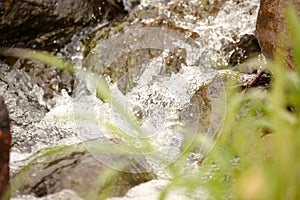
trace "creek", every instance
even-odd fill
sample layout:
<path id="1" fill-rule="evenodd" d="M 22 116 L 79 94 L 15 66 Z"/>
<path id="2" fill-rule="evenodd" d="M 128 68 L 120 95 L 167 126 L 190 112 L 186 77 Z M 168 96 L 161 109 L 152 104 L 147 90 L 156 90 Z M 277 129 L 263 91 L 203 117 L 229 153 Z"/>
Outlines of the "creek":
<path id="1" fill-rule="evenodd" d="M 76 52 L 61 52 L 75 64 L 74 86 L 71 95 L 69 83 L 72 75 L 54 74 L 53 83 L 65 80 L 64 88 L 47 101 L 42 98 L 44 94 L 42 87 L 35 85 L 29 76 L 21 70 L 10 70 L 8 65 L 1 63 L 2 79 L 0 89 L 4 95 L 13 120 L 12 129 L 14 143 L 11 152 L 11 175 L 15 175 L 20 169 L 30 161 L 33 154 L 48 147 L 83 143 L 89 152 L 100 162 L 113 169 L 124 170 L 123 166 L 134 160 L 129 172 L 152 172 L 158 176 L 157 181 L 135 190 L 126 199 L 138 199 L 147 189 L 154 192 L 146 192 L 150 199 L 157 198 L 160 189 L 166 184 L 165 180 L 170 178 L 169 174 L 165 171 L 165 167 L 179 159 L 187 149 L 192 152 L 188 155 L 188 169 L 197 168 L 197 162 L 207 155 L 216 143 L 222 128 L 226 111 L 225 87 L 226 83 L 225 75 L 237 73 L 227 64 L 231 53 L 224 50 L 229 45 L 237 42 L 246 34 L 254 34 L 259 0 L 196 1 L 174 0 L 165 1 L 161 0 L 149 1 L 143 0 L 139 6 L 129 12 L 129 16 L 119 23 L 109 26 L 105 22 L 93 28 L 93 32 L 88 42 L 82 43 L 76 35 L 71 43 Z M 57 199 L 78 198 L 71 190 L 36 199 Z M 243 80 L 250 80 L 254 75 L 241 73 L 237 77 Z M 31 194 L 12 198 L 15 199 L 35 199 Z M 95 91 L 101 84 L 100 94 Z M 181 199 L 188 198 L 180 194 Z M 255 63 L 259 66 L 259 60 Z"/>

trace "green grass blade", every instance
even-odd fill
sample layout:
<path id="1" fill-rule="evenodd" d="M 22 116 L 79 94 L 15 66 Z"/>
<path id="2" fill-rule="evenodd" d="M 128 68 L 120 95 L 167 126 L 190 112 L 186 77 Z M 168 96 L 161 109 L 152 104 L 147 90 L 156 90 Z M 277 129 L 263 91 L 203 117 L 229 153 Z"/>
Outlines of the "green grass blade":
<path id="1" fill-rule="evenodd" d="M 47 52 L 36 50 L 25 49 L 17 48 L 5 48 L 1 47 L 0 50 L 0 55 L 8 56 L 13 57 L 19 57 L 34 60 L 39 61 L 47 65 L 53 66 L 61 70 L 64 70 L 73 73 L 75 72 L 74 67 L 74 65 L 66 60 L 57 57 Z"/>
<path id="2" fill-rule="evenodd" d="M 286 14 L 287 23 L 290 30 L 291 41 L 294 55 L 294 57 L 296 64 L 297 67 L 296 68 L 298 74 L 300 77 L 300 26 L 299 19 L 294 8 L 292 6 L 288 6 Z"/>

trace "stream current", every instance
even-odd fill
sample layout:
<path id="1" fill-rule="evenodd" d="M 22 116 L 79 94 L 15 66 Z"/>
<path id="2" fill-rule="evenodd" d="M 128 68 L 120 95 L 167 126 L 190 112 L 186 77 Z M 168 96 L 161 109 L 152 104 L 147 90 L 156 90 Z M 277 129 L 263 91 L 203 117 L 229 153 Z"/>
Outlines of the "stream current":
<path id="1" fill-rule="evenodd" d="M 138 161 L 143 167 L 137 166 L 132 168 L 132 172 L 153 171 L 159 174 L 163 172 L 164 167 L 178 159 L 183 151 L 190 148 L 196 150 L 189 156 L 191 165 L 209 152 L 216 142 L 221 129 L 226 111 L 224 88 L 220 68 L 227 65 L 227 59 L 222 49 L 228 43 L 238 41 L 243 34 L 254 34 L 257 13 L 259 5 L 259 0 L 246 0 L 240 1 L 232 0 L 224 1 L 219 11 L 214 15 L 199 19 L 195 14 L 200 1 L 189 1 L 183 15 L 167 10 L 172 5 L 179 1 L 148 1 L 144 0 L 138 9 L 142 9 L 150 5 L 158 7 L 159 12 L 170 16 L 177 27 L 195 32 L 200 36 L 195 39 L 189 39 L 184 35 L 165 28 L 137 28 L 130 30 L 106 40 L 101 40 L 94 50 L 89 54 L 88 62 L 83 61 L 83 55 L 80 50 L 75 54 L 70 55 L 78 70 L 76 83 L 73 96 L 68 95 L 67 91 L 62 90 L 61 94 L 54 97 L 55 104 L 49 112 L 41 113 L 33 108 L 32 112 L 38 116 L 31 119 L 20 110 L 13 113 L 13 118 L 23 122 L 12 127 L 14 137 L 29 137 L 32 143 L 29 149 L 20 144 L 13 147 L 11 154 L 11 169 L 13 174 L 27 163 L 26 159 L 35 152 L 44 148 L 59 145 L 69 145 L 84 142 L 88 150 L 101 162 L 113 168 L 122 170 L 122 166 L 127 164 L 127 160 L 119 162 L 124 156 Z M 145 63 L 137 63 L 135 67 L 113 82 L 109 76 L 96 76 L 92 73 L 87 73 L 86 63 L 91 62 L 95 65 L 111 66 L 120 57 L 142 49 L 155 49 L 160 51 L 159 55 Z M 185 59 L 176 72 L 168 72 L 166 60 L 172 52 L 181 56 Z M 110 90 L 109 94 L 100 94 L 105 100 L 101 101 L 96 91 L 97 84 L 102 84 L 104 80 Z M 155 21 L 156 17 L 144 20 L 145 24 Z M 117 145 L 109 154 L 102 152 Z M 36 94 L 41 90 L 37 87 L 33 87 Z M 41 99 L 37 98 L 38 103 L 45 104 Z M 222 1 L 207 1 L 211 4 Z M 94 148 L 101 145 L 106 148 Z M 18 105 L 15 109 L 22 107 Z M 122 88 L 125 85 L 129 87 Z"/>

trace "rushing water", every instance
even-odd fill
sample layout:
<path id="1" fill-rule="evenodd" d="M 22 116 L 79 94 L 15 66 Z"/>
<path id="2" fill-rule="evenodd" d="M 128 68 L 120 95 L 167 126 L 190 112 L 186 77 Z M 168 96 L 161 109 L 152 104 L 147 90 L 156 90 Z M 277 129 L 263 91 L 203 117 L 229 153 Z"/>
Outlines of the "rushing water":
<path id="1" fill-rule="evenodd" d="M 87 148 L 101 161 L 114 168 L 118 168 L 114 161 L 120 158 L 112 153 L 104 156 L 102 151 L 93 149 L 95 144 L 113 146 L 107 141 L 113 141 L 117 139 L 119 144 L 127 143 L 126 137 L 116 137 L 111 130 L 107 128 L 109 123 L 116 126 L 132 138 L 130 148 L 137 149 L 149 145 L 155 149 L 144 153 L 128 150 L 125 155 L 129 156 L 143 164 L 143 170 L 155 171 L 162 174 L 161 168 L 179 158 L 183 149 L 190 148 L 191 142 L 187 146 L 184 142 L 198 139 L 196 145 L 200 146 L 193 155 L 198 159 L 207 154 L 214 144 L 221 128 L 226 108 L 222 81 L 217 69 L 226 65 L 227 58 L 222 48 L 231 42 L 238 41 L 243 34 L 254 34 L 259 0 L 251 0 L 205 1 L 209 4 L 220 4 L 220 11 L 210 11 L 214 14 L 210 16 L 196 12 L 204 6 L 200 1 L 165 1 L 161 0 L 151 1 L 143 0 L 139 9 L 143 9 L 149 6 L 158 8 L 158 14 L 165 14 L 176 27 L 191 31 L 199 36 L 194 39 L 187 39 L 185 35 L 167 29 L 155 28 L 136 28 L 132 31 L 128 30 L 108 40 L 101 40 L 95 49 L 90 55 L 89 62 L 83 62 L 83 57 L 81 52 L 69 55 L 77 64 L 78 72 L 77 84 L 72 97 L 64 90 L 54 98 L 56 105 L 46 113 L 41 113 L 34 108 L 37 118 L 32 114 L 26 122 L 22 113 L 13 117 L 23 123 L 13 126 L 14 137 L 20 137 L 29 138 L 31 145 L 19 143 L 13 147 L 11 157 L 11 168 L 13 174 L 25 163 L 24 159 L 36 151 L 50 146 L 59 145 L 74 144 L 85 141 Z M 90 63 L 97 65 L 112 65 L 117 57 L 126 56 L 135 50 L 151 48 L 160 50 L 159 55 L 145 62 L 136 63 L 136 67 L 128 71 L 108 86 L 112 92 L 109 100 L 101 101 L 96 96 L 94 80 L 94 75 L 81 71 L 83 64 Z M 165 61 L 170 55 L 170 51 L 176 51 L 182 48 L 186 51 L 182 55 L 185 61 L 175 73 L 167 70 Z M 148 18 L 143 23 L 147 24 L 157 20 L 157 16 Z M 206 98 L 211 102 L 203 105 L 200 101 Z M 127 85 L 131 81 L 132 83 L 129 88 L 121 88 L 122 85 Z M 211 116 L 211 119 L 204 118 L 202 114 Z M 45 104 L 42 100 L 36 97 L 36 101 Z M 140 141 L 144 138 L 148 139 L 146 143 Z M 98 84 L 102 79 L 95 78 Z M 176 9 L 181 9 L 181 13 L 176 12 Z M 34 91 L 41 91 L 36 86 Z M 125 40 L 126 44 L 119 45 Z M 111 77 L 106 77 L 108 81 Z M 142 169 L 134 169 L 138 171 Z"/>

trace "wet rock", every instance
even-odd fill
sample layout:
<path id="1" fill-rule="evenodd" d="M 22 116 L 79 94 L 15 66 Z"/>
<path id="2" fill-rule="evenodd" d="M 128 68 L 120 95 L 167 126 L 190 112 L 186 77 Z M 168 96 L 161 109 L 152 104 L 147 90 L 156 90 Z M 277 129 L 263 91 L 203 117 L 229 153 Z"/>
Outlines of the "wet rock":
<path id="1" fill-rule="evenodd" d="M 137 6 L 140 4 L 140 0 L 123 0 L 123 5 L 124 3 L 125 10 L 130 11 L 131 11 Z"/>
<path id="2" fill-rule="evenodd" d="M 0 61 L 0 94 L 5 98 L 11 121 L 12 141 L 13 148 L 17 148 L 21 153 L 31 152 L 33 146 L 38 146 L 38 141 L 43 141 L 43 144 L 49 144 L 54 141 L 54 136 L 67 134 L 64 132 L 60 131 L 52 126 L 43 126 L 38 127 L 38 125 L 48 111 L 48 108 L 54 100 L 43 97 L 45 93 L 43 87 L 44 85 L 39 86 L 24 70 L 11 67 Z M 40 139 L 43 135 L 47 135 L 46 139 Z M 60 80 L 56 77 L 53 77 L 53 80 Z M 53 138 L 49 141 L 48 137 Z"/>
<path id="3" fill-rule="evenodd" d="M 257 18 L 256 32 L 256 36 L 260 45 L 262 52 L 267 58 L 272 59 L 276 50 L 277 49 L 281 51 L 286 55 L 283 56 L 287 57 L 287 63 L 290 68 L 294 68 L 292 56 L 290 52 L 288 54 L 283 51 L 290 46 L 288 43 L 288 34 L 289 36 L 288 30 L 285 19 L 284 12 L 288 2 L 291 2 L 294 6 L 298 13 L 299 16 L 300 12 L 300 1 L 296 0 L 289 1 L 283 0 L 260 0 L 260 7 Z"/>
<path id="4" fill-rule="evenodd" d="M 80 41 L 84 39 L 89 31 L 98 23 L 108 20 L 114 19 L 118 16 L 127 13 L 124 10 L 122 1 L 104 0 L 94 0 L 90 1 L 72 0 L 68 1 L 52 0 L 45 2 L 37 0 L 16 1 L 6 0 L 0 2 L 0 46 L 29 48 L 40 49 L 52 52 L 56 52 L 60 57 L 64 57 L 70 59 L 71 55 L 77 53 Z M 66 91 L 70 95 L 72 95 L 74 82 L 74 78 L 73 74 L 56 69 L 39 62 L 23 59 L 19 59 L 8 57 L 0 57 L 1 73 L 2 79 L 10 88 L 12 84 L 18 90 L 29 91 L 24 93 L 25 99 L 31 102 L 38 102 L 38 107 L 49 109 L 55 105 L 53 98 L 56 94 L 61 94 L 62 91 Z M 15 84 L 21 82 L 21 85 Z M 4 52 L 0 52 L 1 56 Z M 1 66 L 5 66 L 3 70 Z"/>
<path id="5" fill-rule="evenodd" d="M 253 56 L 251 55 L 257 55 L 261 50 L 257 40 L 255 36 L 254 35 L 246 34 L 247 35 L 243 35 L 239 40 L 239 41 L 230 43 L 223 47 L 223 51 L 224 50 L 226 55 L 229 57 L 228 62 L 231 66 L 234 66 L 239 64 L 243 62 L 247 59 L 251 57 Z"/>
<path id="6" fill-rule="evenodd" d="M 131 88 L 135 86 L 133 85 L 129 86 L 127 82 L 123 80 L 126 73 L 136 75 L 143 72 L 143 68 L 137 70 L 136 66 L 153 61 L 156 58 L 162 55 L 162 50 L 157 48 L 139 49 L 132 50 L 119 55 L 118 53 L 124 50 L 126 44 L 121 44 L 126 41 L 129 41 L 129 46 L 136 46 L 141 44 L 137 38 L 135 44 L 129 40 L 133 38 L 120 39 L 123 33 L 134 29 L 156 27 L 163 28 L 163 27 L 186 36 L 186 38 L 195 39 L 201 36 L 192 30 L 186 29 L 178 26 L 178 20 L 187 21 L 191 23 L 196 23 L 197 20 L 201 20 L 211 15 L 216 15 L 225 3 L 225 0 L 212 2 L 208 1 L 194 1 L 196 2 L 186 1 L 162 2 L 161 4 L 156 2 L 150 3 L 144 3 L 134 10 L 121 20 L 103 27 L 101 27 L 93 32 L 85 43 L 84 61 L 83 65 L 95 72 L 110 77 L 112 82 L 116 82 L 120 81 L 119 88 L 123 91 L 125 90 L 120 87 Z M 163 61 L 167 66 L 163 73 L 167 74 L 176 73 L 180 70 L 182 64 L 186 64 L 186 53 L 184 49 L 177 48 L 171 51 L 165 56 Z M 112 42 L 108 44 L 104 41 L 112 38 L 117 38 Z M 107 64 L 107 60 L 109 60 L 114 56 L 117 58 L 111 63 Z M 129 80 L 133 77 L 125 77 L 125 79 Z M 187 19 L 186 15 L 190 16 L 191 20 Z M 105 52 L 101 52 L 102 48 Z"/>
<path id="7" fill-rule="evenodd" d="M 19 69 L 15 69 L 0 61 L 0 71 L 1 85 L 0 90 L 2 94 L 7 101 L 7 105 L 10 111 L 12 120 L 19 124 L 26 125 L 31 122 L 28 117 L 35 118 L 35 121 L 39 121 L 43 117 L 43 113 L 45 113 L 46 109 L 45 104 L 43 100 L 43 96 L 44 92 L 43 92 L 42 88 L 38 87 L 28 75 L 25 70 Z M 23 121 L 19 121 L 16 119 L 22 115 Z M 19 108 L 23 110 L 18 111 Z M 26 117 L 26 111 L 28 116 Z"/>
<path id="8" fill-rule="evenodd" d="M 10 119 L 9 121 L 9 119 L 8 112 L 5 103 L 4 105 L 4 100 L 2 96 L 0 96 L 0 199 L 3 200 L 9 199 L 9 193 L 8 195 L 7 190 L 9 183 L 9 155 L 11 144 Z"/>
<path id="9" fill-rule="evenodd" d="M 41 0 L 32 0 L 18 1 L 6 0 L 1 2 L 0 3 L 0 46 L 17 47 L 37 48 L 50 51 L 61 48 L 70 41 L 73 36 L 83 31 L 85 27 L 91 26 L 103 20 L 110 20 L 121 14 L 125 13 L 122 2 L 110 0 L 94 0 L 90 1 L 74 0 L 65 1 L 59 0 L 39 1 Z"/>
<path id="10" fill-rule="evenodd" d="M 231 42 L 223 47 L 226 57 L 228 57 L 227 61 L 230 66 L 232 70 L 242 73 L 245 73 L 251 75 L 257 74 L 257 75 L 248 80 L 242 81 L 241 87 L 245 88 L 248 87 L 257 86 L 265 88 L 269 88 L 271 79 L 271 75 L 268 71 L 262 72 L 260 71 L 263 63 L 259 60 L 263 60 L 261 57 L 261 50 L 259 44 L 255 35 L 251 34 L 242 35 L 238 42 Z"/>
<path id="11" fill-rule="evenodd" d="M 4 58 L 2 64 L 0 60 L 0 65 L 6 66 L 5 68 L 0 70 L 4 76 L 7 76 L 3 79 L 6 83 L 13 82 L 11 83 L 18 82 L 18 85 L 15 84 L 17 88 L 21 88 L 19 84 L 25 84 L 24 87 L 31 88 L 32 91 L 34 87 L 38 87 L 42 89 L 40 97 L 33 97 L 37 94 L 33 94 L 30 96 L 31 92 L 27 95 L 30 100 L 39 100 L 36 98 L 40 98 L 39 103 L 49 109 L 55 103 L 50 100 L 57 94 L 60 94 L 63 89 L 70 95 L 72 94 L 74 82 L 74 75 L 71 73 L 66 71 L 62 71 L 52 67 L 46 65 L 37 61 L 33 61 L 24 59 L 8 58 Z M 26 78 L 26 82 L 22 81 Z"/>
<path id="12" fill-rule="evenodd" d="M 12 180 L 19 185 L 18 181 L 22 180 L 20 185 L 17 189 L 19 190 L 19 194 L 33 194 L 38 197 L 40 197 L 59 192 L 65 189 L 69 189 L 75 192 L 83 198 L 92 199 L 96 197 L 113 196 L 123 196 L 132 187 L 141 183 L 151 180 L 156 177 L 151 173 L 131 173 L 113 170 L 107 167 L 93 157 L 90 153 L 86 152 L 82 146 L 73 146 L 75 147 L 64 149 L 54 155 L 47 156 L 47 153 L 39 159 L 32 162 L 29 166 L 22 171 Z"/>

